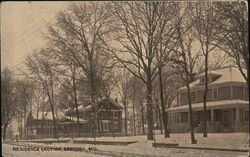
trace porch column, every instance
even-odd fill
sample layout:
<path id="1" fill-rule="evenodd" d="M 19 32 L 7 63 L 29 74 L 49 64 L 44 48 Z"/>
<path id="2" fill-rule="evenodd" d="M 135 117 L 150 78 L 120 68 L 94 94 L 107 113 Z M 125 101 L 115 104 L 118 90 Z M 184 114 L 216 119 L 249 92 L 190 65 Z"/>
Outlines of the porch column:
<path id="1" fill-rule="evenodd" d="M 190 123 L 190 112 L 188 112 L 188 123 Z"/>
<path id="2" fill-rule="evenodd" d="M 211 109 L 211 120 L 213 123 L 214 119 L 214 109 Z"/>
<path id="3" fill-rule="evenodd" d="M 231 108 L 230 111 L 230 117 L 231 125 L 235 124 L 234 123 L 233 110 L 233 108 Z"/>

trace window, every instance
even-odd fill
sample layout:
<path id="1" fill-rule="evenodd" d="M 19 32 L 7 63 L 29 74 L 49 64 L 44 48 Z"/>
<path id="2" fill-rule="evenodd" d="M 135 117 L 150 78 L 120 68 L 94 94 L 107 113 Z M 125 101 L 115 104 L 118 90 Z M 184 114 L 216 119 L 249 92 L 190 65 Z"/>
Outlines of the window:
<path id="1" fill-rule="evenodd" d="M 218 98 L 218 88 L 213 88 L 212 91 L 212 96 L 213 100 L 217 100 Z"/>
<path id="2" fill-rule="evenodd" d="M 224 121 L 230 121 L 230 111 L 228 110 L 224 110 L 224 114 L 223 118 L 224 116 Z"/>
<path id="3" fill-rule="evenodd" d="M 179 113 L 181 114 L 181 122 L 185 122 L 183 123 L 188 122 L 188 112 L 183 112 Z"/>
<path id="4" fill-rule="evenodd" d="M 249 94 L 248 89 L 245 85 L 243 88 L 244 88 L 244 99 L 248 99 L 249 98 Z"/>
<path id="5" fill-rule="evenodd" d="M 249 121 L 249 110 L 245 110 L 244 115 L 244 119 L 245 121 Z"/>
<path id="6" fill-rule="evenodd" d="M 191 101 L 194 102 L 196 101 L 196 92 L 191 92 Z"/>

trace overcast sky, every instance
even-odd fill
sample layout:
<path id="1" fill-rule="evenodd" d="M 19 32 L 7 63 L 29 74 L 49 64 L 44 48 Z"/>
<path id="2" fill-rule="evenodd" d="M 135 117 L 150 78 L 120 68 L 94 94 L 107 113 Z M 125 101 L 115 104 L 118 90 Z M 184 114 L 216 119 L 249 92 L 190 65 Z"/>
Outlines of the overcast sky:
<path id="1" fill-rule="evenodd" d="M 23 62 L 28 53 L 32 53 L 34 49 L 40 48 L 44 43 L 44 38 L 47 30 L 46 26 L 55 20 L 56 13 L 60 10 L 64 10 L 69 2 L 2 2 L 1 5 L 1 71 L 4 67 L 8 66 L 12 72 L 18 73 L 17 68 L 23 68 L 24 66 Z"/>

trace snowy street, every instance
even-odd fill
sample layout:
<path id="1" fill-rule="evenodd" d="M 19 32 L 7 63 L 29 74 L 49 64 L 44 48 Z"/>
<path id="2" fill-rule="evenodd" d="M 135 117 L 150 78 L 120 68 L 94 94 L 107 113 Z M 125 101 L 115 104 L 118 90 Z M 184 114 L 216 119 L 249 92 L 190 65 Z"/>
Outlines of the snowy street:
<path id="1" fill-rule="evenodd" d="M 154 157 L 152 156 L 161 157 L 220 157 L 247 157 L 249 153 L 245 152 L 222 151 L 208 150 L 189 149 L 167 148 L 156 148 L 152 147 L 153 141 L 147 141 L 144 136 L 132 136 L 128 137 L 107 137 L 97 138 L 97 141 L 137 141 L 136 143 L 130 144 L 126 146 L 112 145 L 92 145 L 73 143 L 60 143 L 46 144 L 31 142 L 27 144 L 36 147 L 43 147 L 45 146 L 59 148 L 68 148 L 66 147 L 83 148 L 96 148 L 96 151 L 81 152 L 67 151 L 31 151 L 27 152 L 21 151 L 13 151 L 13 145 L 3 144 L 3 152 L 5 156 L 13 156 L 20 157 L 29 155 L 34 156 L 70 156 L 74 155 L 75 157 L 80 156 L 84 156 L 97 157 L 101 156 L 128 157 Z M 248 143 L 248 135 L 243 133 L 235 133 L 233 134 L 229 133 L 227 134 L 209 134 L 207 139 L 203 139 L 201 134 L 196 134 L 196 138 L 199 142 L 195 145 L 191 145 L 189 139 L 189 134 L 172 134 L 169 139 L 164 139 L 162 135 L 156 135 L 156 142 L 177 142 L 181 146 L 195 146 L 199 147 L 220 148 L 226 148 L 245 149 L 249 148 Z M 74 140 L 91 140 L 91 138 L 78 138 Z M 21 145 L 24 143 L 16 143 Z M 53 139 L 47 139 L 48 141 Z"/>

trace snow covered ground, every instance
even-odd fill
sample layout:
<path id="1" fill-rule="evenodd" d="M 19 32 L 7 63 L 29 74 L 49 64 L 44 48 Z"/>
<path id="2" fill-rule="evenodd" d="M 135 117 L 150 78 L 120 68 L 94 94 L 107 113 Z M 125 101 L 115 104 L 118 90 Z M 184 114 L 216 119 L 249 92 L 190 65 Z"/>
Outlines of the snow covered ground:
<path id="1" fill-rule="evenodd" d="M 139 156 L 152 157 L 152 156 L 163 157 L 209 157 L 213 156 L 218 157 L 247 157 L 249 153 L 239 152 L 232 152 L 208 150 L 187 149 L 165 148 L 153 148 L 152 145 L 153 141 L 147 141 L 145 135 L 143 136 L 116 137 L 115 138 L 111 137 L 105 137 L 97 138 L 97 141 L 139 141 L 136 143 L 130 144 L 126 146 L 104 145 L 96 145 L 97 150 L 103 152 L 105 157 L 105 152 L 122 153 L 126 154 L 127 153 L 133 153 L 135 157 L 141 155 Z M 247 133 L 213 133 L 208 134 L 208 138 L 203 138 L 201 134 L 194 134 L 198 142 L 197 144 L 193 145 L 190 144 L 190 134 L 186 133 L 187 134 L 171 134 L 169 139 L 164 138 L 164 135 L 160 134 L 156 135 L 156 141 L 157 143 L 161 142 L 168 143 L 172 142 L 179 143 L 180 146 L 196 146 L 218 148 L 238 148 L 245 149 L 249 148 L 248 141 L 249 143 L 249 137 Z M 74 147 L 89 147 L 89 146 L 93 147 L 93 145 L 80 144 L 72 143 L 54 143 L 49 146 L 62 147 L 67 147 L 71 146 Z M 83 156 L 91 155 L 100 156 L 96 154 L 91 154 L 83 152 L 79 153 L 80 152 L 67 152 L 62 155 L 70 154 L 70 156 L 75 155 L 73 156 L 77 156 L 80 154 L 84 154 Z M 77 140 L 93 140 L 93 138 L 77 138 Z M 48 154 L 51 152 L 46 152 L 45 155 L 47 157 L 51 155 L 54 156 L 54 154 Z M 31 144 L 37 145 L 41 145 L 41 143 L 37 144 L 33 143 Z M 57 152 L 56 155 L 60 154 L 62 152 Z"/>
<path id="2" fill-rule="evenodd" d="M 202 133 L 196 133 L 195 136 L 196 141 L 197 139 L 197 144 L 194 145 L 199 146 L 200 146 L 216 148 L 236 148 L 245 149 L 249 148 L 249 134 L 247 133 L 208 133 L 208 137 L 204 139 Z M 190 133 L 186 133 L 184 134 L 172 134 L 171 133 L 170 138 L 163 139 L 163 135 L 158 135 L 156 139 L 156 142 L 174 142 L 179 143 L 180 146 L 190 146 L 191 144 Z"/>
<path id="3" fill-rule="evenodd" d="M 237 148 L 242 149 L 249 148 L 249 134 L 247 133 L 208 133 L 208 137 L 207 138 L 203 138 L 201 133 L 195 133 L 195 139 L 197 140 L 197 144 L 193 145 L 195 146 L 199 146 L 221 148 Z M 190 133 L 178 133 L 173 134 L 170 134 L 170 138 L 164 138 L 164 134 L 158 134 L 154 137 L 156 137 L 156 142 L 159 143 L 177 143 L 181 146 L 191 146 Z M 140 143 L 147 143 L 146 136 L 147 135 L 138 135 L 140 136 L 136 136 L 116 137 L 100 137 L 96 138 L 97 141 L 137 141 Z M 94 139 L 92 138 L 74 138 L 74 140 L 89 140 L 93 141 Z M 62 138 L 59 140 L 68 139 L 72 139 L 70 138 Z M 50 140 L 52 139 L 47 139 Z"/>

